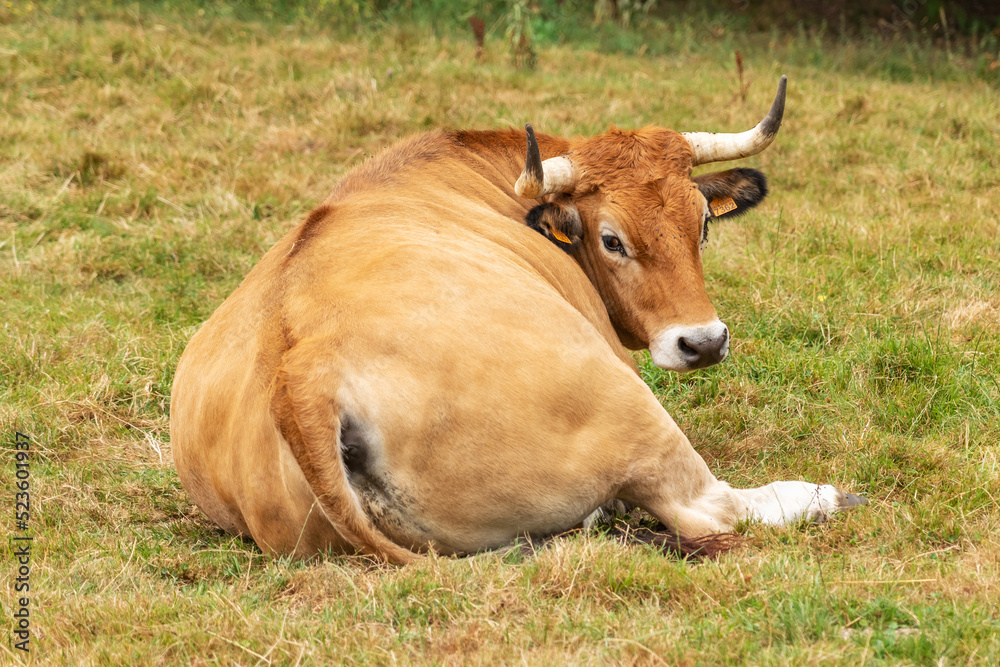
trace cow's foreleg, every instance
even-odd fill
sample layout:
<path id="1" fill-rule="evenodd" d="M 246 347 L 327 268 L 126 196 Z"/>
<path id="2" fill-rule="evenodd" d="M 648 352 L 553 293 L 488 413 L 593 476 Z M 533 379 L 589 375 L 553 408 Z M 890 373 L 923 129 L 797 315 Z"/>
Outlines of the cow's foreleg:
<path id="1" fill-rule="evenodd" d="M 605 525 L 609 525 L 618 517 L 624 516 L 633 509 L 633 506 L 618 499 L 614 499 L 598 508 L 584 519 L 582 526 L 584 530 L 589 531 L 599 526 Z"/>

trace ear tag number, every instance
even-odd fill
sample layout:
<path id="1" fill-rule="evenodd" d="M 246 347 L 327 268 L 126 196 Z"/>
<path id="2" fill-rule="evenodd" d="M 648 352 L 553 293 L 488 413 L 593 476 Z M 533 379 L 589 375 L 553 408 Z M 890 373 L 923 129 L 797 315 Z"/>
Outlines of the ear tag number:
<path id="1" fill-rule="evenodd" d="M 713 215 L 717 217 L 734 210 L 736 210 L 737 206 L 733 198 L 731 197 L 713 199 L 710 203 L 710 207 Z"/>
<path id="2" fill-rule="evenodd" d="M 555 239 L 565 244 L 570 244 L 572 243 L 571 239 L 559 230 L 552 227 L 551 232 Z"/>

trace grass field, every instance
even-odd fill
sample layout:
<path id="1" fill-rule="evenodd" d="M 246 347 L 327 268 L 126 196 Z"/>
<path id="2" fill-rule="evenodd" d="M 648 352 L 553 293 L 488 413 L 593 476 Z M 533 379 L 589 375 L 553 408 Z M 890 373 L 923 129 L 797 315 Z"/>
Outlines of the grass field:
<path id="1" fill-rule="evenodd" d="M 1000 76 L 994 56 L 950 54 L 907 41 L 835 41 L 807 31 L 740 35 L 682 20 L 630 55 L 542 44 L 535 72 L 513 68 L 498 29 L 489 35 L 482 63 L 469 37 L 393 22 L 346 37 L 317 25 L 108 8 L 54 16 L 17 2 L 0 13 L 0 431 L 5 524 L 14 533 L 14 431 L 31 436 L 31 655 L 35 664 L 613 663 L 670 664 L 997 664 L 1000 660 Z M 569 135 L 654 124 L 682 130 L 738 131 L 751 127 L 766 110 L 780 73 L 790 77 L 786 120 L 773 148 L 741 164 L 766 170 L 773 194 L 750 216 L 713 226 L 705 261 L 709 292 L 734 338 L 731 357 L 716 368 L 681 376 L 655 369 L 639 354 L 645 377 L 718 476 L 740 487 L 796 478 L 832 483 L 870 498 L 871 505 L 825 524 L 780 530 L 746 526 L 747 544 L 714 562 L 690 563 L 597 534 L 558 539 L 536 553 L 434 559 L 401 570 L 350 557 L 305 563 L 267 558 L 253 544 L 219 532 L 188 500 L 171 465 L 167 410 L 174 367 L 189 338 L 274 242 L 302 218 L 347 170 L 401 137 L 430 128 L 520 126 Z M 15 608 L 13 543 L 0 561 L 4 628 Z M 740 103 L 732 49 L 741 49 L 752 87 Z M 5 635 L 0 663 L 25 659 Z"/>

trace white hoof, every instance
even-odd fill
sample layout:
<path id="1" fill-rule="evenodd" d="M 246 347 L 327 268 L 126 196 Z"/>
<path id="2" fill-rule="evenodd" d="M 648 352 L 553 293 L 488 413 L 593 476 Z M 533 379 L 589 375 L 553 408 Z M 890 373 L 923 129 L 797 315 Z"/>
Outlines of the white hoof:
<path id="1" fill-rule="evenodd" d="M 583 524 L 583 529 L 588 532 L 597 526 L 605 524 L 610 524 L 615 518 L 626 515 L 631 508 L 622 501 L 615 499 L 610 501 L 605 505 L 598 508 L 584 519 Z"/>
<path id="2" fill-rule="evenodd" d="M 771 525 L 785 525 L 804 519 L 818 522 L 822 522 L 835 512 L 854 506 L 867 504 L 867 500 L 860 496 L 845 493 L 830 485 L 819 485 L 796 481 L 779 481 L 760 488 L 743 490 L 742 494 L 747 504 L 746 518 Z"/>

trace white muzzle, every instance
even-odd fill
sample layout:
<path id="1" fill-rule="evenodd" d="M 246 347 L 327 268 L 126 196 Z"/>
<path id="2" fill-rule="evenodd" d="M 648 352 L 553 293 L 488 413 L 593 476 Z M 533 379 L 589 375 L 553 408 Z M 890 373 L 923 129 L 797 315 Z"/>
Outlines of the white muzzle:
<path id="1" fill-rule="evenodd" d="M 649 347 L 652 359 L 657 366 L 673 371 L 682 372 L 703 368 L 719 363 L 727 357 L 729 348 L 729 332 L 725 324 L 718 319 L 708 324 L 693 326 L 676 325 L 666 328 L 653 337 Z"/>

